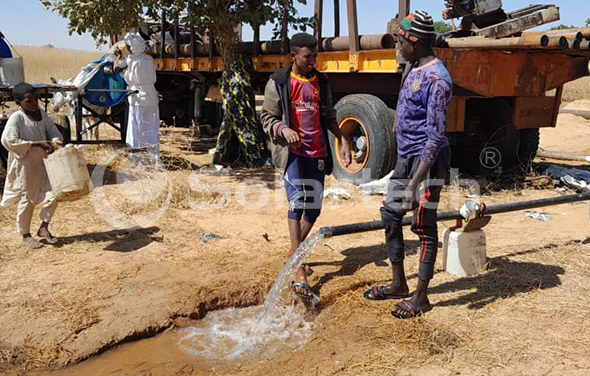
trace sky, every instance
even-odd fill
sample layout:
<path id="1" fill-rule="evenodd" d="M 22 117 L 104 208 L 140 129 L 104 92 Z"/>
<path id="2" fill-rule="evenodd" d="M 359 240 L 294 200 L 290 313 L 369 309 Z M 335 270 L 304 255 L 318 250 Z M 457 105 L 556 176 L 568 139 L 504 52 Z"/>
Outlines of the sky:
<path id="1" fill-rule="evenodd" d="M 45 9 L 39 0 L 0 0 L 0 30 L 12 45 L 36 45 L 40 46 L 50 44 L 56 47 L 92 51 L 97 49 L 94 41 L 90 35 L 68 35 L 67 28 L 67 20 L 62 18 L 57 14 Z M 385 32 L 387 22 L 397 14 L 397 0 L 357 0 L 359 34 L 372 34 Z M 561 21 L 540 28 L 547 28 L 559 24 L 582 26 L 590 16 L 590 1 L 586 0 L 537 1 L 541 4 L 552 3 L 560 6 Z M 441 13 L 444 6 L 444 0 L 411 0 L 411 10 L 423 10 L 429 12 L 437 20 L 441 20 Z M 324 36 L 333 36 L 333 0 L 324 0 L 324 20 L 322 29 Z M 525 7 L 533 2 L 533 0 L 503 0 L 503 6 L 506 11 L 511 11 Z M 347 35 L 346 0 L 340 0 L 341 22 L 341 35 Z M 314 0 L 308 0 L 306 5 L 298 4 L 297 8 L 301 16 L 312 16 Z M 267 25 L 261 29 L 261 40 L 269 40 L 272 35 L 272 27 Z M 252 40 L 252 30 L 248 27 L 244 27 L 244 40 Z"/>

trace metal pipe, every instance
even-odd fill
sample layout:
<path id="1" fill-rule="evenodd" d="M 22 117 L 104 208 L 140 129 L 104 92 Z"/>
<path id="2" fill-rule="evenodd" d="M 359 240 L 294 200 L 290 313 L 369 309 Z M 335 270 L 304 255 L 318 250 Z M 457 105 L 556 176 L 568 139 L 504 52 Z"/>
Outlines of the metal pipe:
<path id="1" fill-rule="evenodd" d="M 554 48 L 567 49 L 569 45 L 568 39 L 562 36 L 561 37 L 557 36 L 549 36 L 547 40 L 546 44 L 541 43 L 543 47 Z"/>
<path id="2" fill-rule="evenodd" d="M 356 0 L 346 0 L 347 8 L 349 36 L 349 48 L 348 48 L 351 54 L 357 53 L 361 49 L 358 36 L 358 30 L 357 7 Z M 351 65 L 351 71 L 353 68 Z"/>
<path id="3" fill-rule="evenodd" d="M 259 50 L 264 54 L 281 54 L 282 45 L 282 41 L 267 41 L 259 43 Z M 250 54 L 255 46 L 254 42 L 243 42 L 236 45 L 236 52 L 244 54 Z"/>
<path id="4" fill-rule="evenodd" d="M 322 40 L 322 33 L 323 11 L 323 0 L 315 0 L 314 15 L 314 36 L 318 42 L 319 41 Z M 319 45 L 320 53 L 321 51 L 321 45 Z"/>
<path id="5" fill-rule="evenodd" d="M 265 41 L 267 42 L 262 42 L 260 46 L 261 52 L 264 54 L 278 54 L 281 50 L 281 43 L 277 41 Z M 287 44 L 289 43 L 289 39 L 287 39 Z"/>
<path id="6" fill-rule="evenodd" d="M 260 53 L 260 24 L 256 24 L 254 28 L 254 38 L 252 48 L 252 55 L 255 57 L 259 55 Z"/>
<path id="7" fill-rule="evenodd" d="M 496 39 L 477 37 L 455 38 L 450 38 L 446 40 L 451 48 L 503 48 L 526 49 L 539 49 L 543 48 L 552 49 L 565 49 L 570 45 L 566 37 L 552 37 L 545 35 L 527 35 L 529 36 Z"/>
<path id="8" fill-rule="evenodd" d="M 553 30 L 547 30 L 543 31 L 523 32 L 521 36 L 547 35 L 548 36 L 562 36 L 568 39 L 581 40 L 584 38 L 582 32 L 578 31 Z"/>
<path id="9" fill-rule="evenodd" d="M 282 15 L 282 20 L 280 33 L 281 35 L 281 55 L 286 55 L 290 52 L 288 36 L 288 28 L 289 6 L 289 1 L 283 0 L 282 5 L 283 9 L 282 10 L 283 14 Z"/>
<path id="10" fill-rule="evenodd" d="M 391 49 L 395 47 L 395 41 L 393 35 L 389 34 L 375 34 L 371 35 L 366 35 L 360 36 L 360 49 L 364 50 Z M 349 36 L 342 36 L 344 37 L 327 38 L 322 41 L 322 47 L 324 51 L 344 51 L 349 49 Z"/>
<path id="11" fill-rule="evenodd" d="M 589 162 L 590 160 L 590 156 L 577 155 L 572 153 L 557 151 L 553 151 L 545 150 L 540 147 L 536 154 L 537 157 L 544 158 L 548 158 L 560 160 L 576 161 Z"/>
<path id="12" fill-rule="evenodd" d="M 159 55 L 161 61 L 164 58 L 165 50 L 165 36 L 166 16 L 166 11 L 162 9 L 161 18 L 161 35 L 160 50 Z"/>
<path id="13" fill-rule="evenodd" d="M 399 0 L 398 9 L 398 24 L 406 17 L 409 15 L 410 5 L 410 0 Z"/>
<path id="14" fill-rule="evenodd" d="M 579 40 L 572 40 L 574 41 L 570 41 L 570 48 L 573 49 L 580 49 L 581 43 L 581 41 Z"/>
<path id="15" fill-rule="evenodd" d="M 179 17 L 177 14 L 174 21 L 174 36 L 173 47 L 174 59 L 177 60 L 179 56 L 179 49 L 180 45 L 179 40 L 180 35 L 179 32 Z"/>
<path id="16" fill-rule="evenodd" d="M 522 202 L 503 204 L 487 207 L 483 210 L 483 215 L 491 215 L 542 207 L 553 206 L 568 203 L 590 200 L 590 192 L 586 192 L 581 194 L 569 195 L 546 199 L 526 201 Z M 344 225 L 323 227 L 319 229 L 319 233 L 327 237 L 351 234 L 371 231 L 383 229 L 383 225 L 382 221 L 367 222 Z M 446 212 L 437 213 L 437 222 L 442 221 L 454 220 L 463 218 L 458 210 Z M 405 217 L 402 221 L 402 226 L 406 226 L 410 225 L 412 221 L 412 217 Z"/>
<path id="17" fill-rule="evenodd" d="M 334 0 L 334 37 L 339 37 L 340 35 L 340 13 L 339 4 L 340 0 Z"/>
<path id="18" fill-rule="evenodd" d="M 193 8 L 195 4 L 193 0 L 192 2 L 190 2 L 187 9 L 188 11 L 188 17 L 190 24 L 189 30 L 190 32 L 190 54 L 191 60 L 195 60 L 194 59 L 196 55 L 195 36 L 195 29 L 194 24 L 192 21 Z"/>
<path id="19" fill-rule="evenodd" d="M 195 55 L 207 56 L 209 52 L 207 46 L 201 42 L 196 42 L 194 46 L 195 47 L 194 52 Z M 191 44 L 184 44 L 180 45 L 180 53 L 185 56 L 191 56 Z M 167 52 L 169 48 L 167 44 L 166 49 Z"/>
<path id="20" fill-rule="evenodd" d="M 581 110 L 567 109 L 563 108 L 565 109 L 560 109 L 559 112 L 561 114 L 571 114 L 573 115 L 582 117 L 586 119 L 590 120 L 590 111 Z"/>
<path id="21" fill-rule="evenodd" d="M 202 84 L 197 84 L 195 87 L 194 93 L 193 116 L 193 118 L 198 125 L 201 122 L 203 114 L 203 105 L 205 93 L 205 89 Z"/>
<path id="22" fill-rule="evenodd" d="M 212 67 L 213 52 L 215 47 L 214 36 L 213 34 L 210 30 L 207 35 L 208 39 L 208 65 L 208 70 L 211 71 Z"/>
<path id="23" fill-rule="evenodd" d="M 134 94 L 139 92 L 137 90 L 119 89 L 83 89 L 82 94 L 85 92 L 119 92 L 132 93 Z"/>

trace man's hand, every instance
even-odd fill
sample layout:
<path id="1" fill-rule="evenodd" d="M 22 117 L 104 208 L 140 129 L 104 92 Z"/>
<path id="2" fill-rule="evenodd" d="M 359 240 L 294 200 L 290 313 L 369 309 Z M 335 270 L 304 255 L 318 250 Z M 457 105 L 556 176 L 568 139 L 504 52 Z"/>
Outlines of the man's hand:
<path id="1" fill-rule="evenodd" d="M 351 141 L 346 136 L 342 135 L 340 138 L 340 159 L 344 167 L 348 167 L 350 165 L 351 161 Z"/>
<path id="2" fill-rule="evenodd" d="M 298 149 L 301 147 L 301 143 L 299 135 L 295 131 L 288 127 L 286 127 L 282 129 L 282 135 L 284 138 L 288 143 L 290 147 L 294 149 Z"/>
<path id="3" fill-rule="evenodd" d="M 32 146 L 42 148 L 45 152 L 50 153 L 54 151 L 52 144 L 46 141 L 42 141 L 44 142 L 36 142 L 32 144 Z"/>
<path id="4" fill-rule="evenodd" d="M 51 145 L 53 149 L 57 150 L 63 147 L 63 142 L 59 140 L 54 140 L 56 141 L 52 141 Z"/>
<path id="5" fill-rule="evenodd" d="M 443 20 L 446 20 L 456 18 L 456 15 L 453 9 L 449 8 L 442 10 L 442 16 Z"/>
<path id="6" fill-rule="evenodd" d="M 121 58 L 122 54 L 122 52 L 118 47 L 116 48 L 115 49 L 113 53 L 114 53 L 114 54 L 117 58 Z"/>
<path id="7" fill-rule="evenodd" d="M 417 205 L 416 195 L 417 187 L 417 186 L 412 183 L 410 183 L 406 188 L 403 195 L 402 200 L 402 210 L 406 211 L 410 211 L 414 209 Z"/>

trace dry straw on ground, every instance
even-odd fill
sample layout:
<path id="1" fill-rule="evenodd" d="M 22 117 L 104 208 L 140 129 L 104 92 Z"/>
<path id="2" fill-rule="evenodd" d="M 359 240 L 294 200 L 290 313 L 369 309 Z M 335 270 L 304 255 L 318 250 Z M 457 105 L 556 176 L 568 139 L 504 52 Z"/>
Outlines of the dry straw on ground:
<path id="1" fill-rule="evenodd" d="M 590 98 L 590 77 L 584 77 L 566 84 L 564 88 L 564 91 L 562 99 L 565 102 L 570 102 L 581 99 L 585 99 Z"/>

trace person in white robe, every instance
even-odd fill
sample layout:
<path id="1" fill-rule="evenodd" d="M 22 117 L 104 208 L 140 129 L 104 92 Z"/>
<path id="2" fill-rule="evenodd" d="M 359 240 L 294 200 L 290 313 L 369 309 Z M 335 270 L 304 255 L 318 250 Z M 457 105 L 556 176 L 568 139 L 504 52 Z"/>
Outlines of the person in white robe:
<path id="1" fill-rule="evenodd" d="M 145 53 L 146 44 L 144 39 L 137 33 L 127 33 L 124 40 L 130 51 L 130 55 L 123 59 L 121 50 L 117 48 L 114 52 L 116 57 L 114 67 L 117 72 L 122 71 L 122 75 L 128 86 L 128 90 L 138 90 L 137 94 L 128 95 L 129 111 L 126 138 L 127 146 L 134 149 L 144 149 L 158 160 L 159 156 L 159 121 L 158 95 L 155 88 L 156 76 L 154 61 L 152 57 Z"/>
<path id="2" fill-rule="evenodd" d="M 37 234 L 51 244 L 57 243 L 57 239 L 53 237 L 48 228 L 50 222 L 57 207 L 57 203 L 51 189 L 43 159 L 53 150 L 61 147 L 63 138 L 52 119 L 38 106 L 37 96 L 33 87 L 25 83 L 20 83 L 13 88 L 12 95 L 20 109 L 11 115 L 1 136 L 1 143 L 9 152 L 5 185 L 0 206 L 6 207 L 16 203 L 17 207 L 16 223 L 17 231 L 23 238 L 24 245 L 31 249 L 39 248 L 43 245 L 31 236 L 30 229 L 35 205 L 42 204 L 40 218 L 42 222 Z"/>

